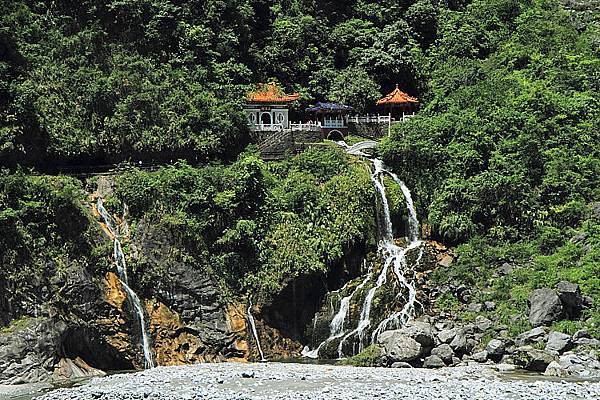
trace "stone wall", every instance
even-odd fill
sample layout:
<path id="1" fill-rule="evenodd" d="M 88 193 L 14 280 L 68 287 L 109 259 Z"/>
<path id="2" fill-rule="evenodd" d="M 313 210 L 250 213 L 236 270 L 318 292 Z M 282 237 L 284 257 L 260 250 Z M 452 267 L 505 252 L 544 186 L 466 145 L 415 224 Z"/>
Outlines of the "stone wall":
<path id="1" fill-rule="evenodd" d="M 259 146 L 262 158 L 266 160 L 275 160 L 284 158 L 287 154 L 294 154 L 302 150 L 312 143 L 320 143 L 324 140 L 320 131 L 284 131 L 282 132 L 253 132 L 253 141 Z"/>
<path id="2" fill-rule="evenodd" d="M 318 131 L 297 131 L 293 132 L 293 138 L 295 143 L 317 143 L 323 141 L 323 136 L 320 130 Z"/>
<path id="3" fill-rule="evenodd" d="M 373 139 L 378 139 L 387 135 L 388 133 L 388 123 L 379 123 L 375 122 L 369 123 L 362 123 L 348 122 L 348 128 L 349 134 L 368 138 Z"/>

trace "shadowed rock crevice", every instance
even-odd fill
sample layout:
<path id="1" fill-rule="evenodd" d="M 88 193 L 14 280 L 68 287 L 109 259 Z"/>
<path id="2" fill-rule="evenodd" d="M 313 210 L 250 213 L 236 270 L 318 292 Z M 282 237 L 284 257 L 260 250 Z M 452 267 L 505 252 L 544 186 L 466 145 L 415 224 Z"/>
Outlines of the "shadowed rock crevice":
<path id="1" fill-rule="evenodd" d="M 107 371 L 114 370 L 129 370 L 134 369 L 134 365 L 121 353 L 117 349 L 110 345 L 97 333 L 88 328 L 84 327 L 74 326 L 66 329 L 60 336 L 60 344 L 57 352 L 57 356 L 62 358 L 75 359 L 80 358 L 86 362 L 91 367 Z"/>
<path id="2" fill-rule="evenodd" d="M 331 267 L 328 274 L 316 273 L 299 277 L 290 282 L 276 297 L 262 308 L 260 316 L 264 323 L 280 331 L 283 336 L 297 342 L 305 343 L 309 340 L 306 335 L 306 329 L 320 308 L 327 294 L 332 291 L 338 290 L 351 280 L 360 276 L 362 263 L 365 256 L 366 248 L 365 244 L 358 244 L 349 249 L 343 259 Z"/>

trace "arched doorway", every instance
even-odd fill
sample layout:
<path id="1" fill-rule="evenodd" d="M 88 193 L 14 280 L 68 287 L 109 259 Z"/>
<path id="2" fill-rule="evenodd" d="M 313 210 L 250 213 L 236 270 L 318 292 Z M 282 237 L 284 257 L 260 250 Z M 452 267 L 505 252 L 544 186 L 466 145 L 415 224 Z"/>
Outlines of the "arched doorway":
<path id="1" fill-rule="evenodd" d="M 262 112 L 260 118 L 261 125 L 272 125 L 272 118 L 271 113 L 267 112 Z"/>
<path id="2" fill-rule="evenodd" d="M 327 139 L 331 140 L 336 141 L 344 140 L 344 137 L 342 133 L 338 130 L 333 130 L 329 132 L 327 136 Z"/>

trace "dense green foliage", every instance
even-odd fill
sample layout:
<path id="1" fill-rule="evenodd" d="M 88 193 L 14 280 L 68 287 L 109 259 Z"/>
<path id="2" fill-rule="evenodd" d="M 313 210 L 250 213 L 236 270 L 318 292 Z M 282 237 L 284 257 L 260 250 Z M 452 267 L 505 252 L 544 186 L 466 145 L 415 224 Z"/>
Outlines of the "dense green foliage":
<path id="1" fill-rule="evenodd" d="M 561 280 L 580 283 L 583 293 L 595 299 L 595 307 L 585 313 L 586 326 L 597 330 L 600 312 L 598 211 L 600 163 L 600 31 L 598 23 L 582 23 L 577 14 L 567 13 L 554 1 L 478 0 L 460 12 L 447 11 L 439 26 L 438 37 L 428 54 L 428 104 L 417 118 L 396 128 L 381 150 L 386 162 L 394 167 L 416 193 L 422 218 L 431 225 L 436 237 L 448 243 L 465 243 L 456 249 L 460 259 L 447 271 L 439 270 L 436 277 L 439 285 L 453 282 L 475 288 L 477 301 L 493 300 L 499 304 L 498 313 L 514 334 L 528 327 L 525 315 L 527 298 L 532 288 L 553 287 Z M 457 309 L 458 301 L 447 293 L 438 301 L 441 308 Z M 505 276 L 498 275 L 497 268 L 504 263 L 515 266 L 515 270 Z M 565 325 L 558 328 L 573 330 Z"/>
<path id="2" fill-rule="evenodd" d="M 458 261 L 435 275 L 440 285 L 452 280 L 475 289 L 476 300 L 496 300 L 500 317 L 516 332 L 528 326 L 522 318 L 528 293 L 535 287 L 552 286 L 563 278 L 580 284 L 584 294 L 594 297 L 596 306 L 586 312 L 583 322 L 564 322 L 560 329 L 570 331 L 580 324 L 598 327 L 600 311 L 598 204 L 600 197 L 600 17 L 595 9 L 567 10 L 561 0 L 412 0 L 394 1 L 228 0 L 180 1 L 138 0 L 80 1 L 0 0 L 0 166 L 44 168 L 72 164 L 94 165 L 124 161 L 184 161 L 155 171 L 131 170 L 117 177 L 116 196 L 109 201 L 116 211 L 122 200 L 129 205 L 134 223 L 149 223 L 176 239 L 179 253 L 170 256 L 212 271 L 230 292 L 260 292 L 264 297 L 276 293 L 290 280 L 305 273 L 324 272 L 353 244 L 373 241 L 373 191 L 365 168 L 337 150 L 313 150 L 281 162 L 265 164 L 252 150 L 243 151 L 249 139 L 240 105 L 250 84 L 274 79 L 302 96 L 295 108 L 323 99 L 347 102 L 360 111 L 370 110 L 376 98 L 396 84 L 424 101 L 420 114 L 409 122 L 396 125 L 381 147 L 381 157 L 410 186 L 421 221 L 431 226 L 435 238 L 457 247 Z M 96 258 L 103 250 L 90 245 L 80 182 L 73 179 L 2 173 L 0 177 L 0 256 L 4 266 L 0 276 L 14 293 L 32 273 L 42 274 L 48 260 L 60 267 L 67 260 L 103 266 Z M 147 286 L 169 266 L 161 265 L 157 270 L 142 262 L 133 266 L 142 285 Z M 401 194 L 391 183 L 388 190 L 394 213 L 400 215 Z M 439 308 L 458 309 L 458 300 L 448 293 L 438 301 Z M 500 276 L 495 269 L 504 262 L 516 266 L 513 272 Z"/>
<path id="3" fill-rule="evenodd" d="M 600 198 L 598 179 L 600 172 L 600 105 L 598 28 L 593 26 L 582 32 L 576 30 L 568 15 L 550 1 L 523 2 L 511 0 L 475 1 L 464 12 L 448 12 L 439 28 L 439 37 L 429 56 L 432 66 L 429 72 L 429 103 L 417 119 L 397 127 L 383 149 L 384 159 L 398 170 L 417 194 L 421 204 L 420 211 L 443 240 L 450 242 L 463 241 L 478 234 L 486 234 L 498 240 L 514 240 L 530 234 L 540 234 L 553 228 L 563 229 L 580 225 L 588 202 Z"/>
<path id="4" fill-rule="evenodd" d="M 93 275 L 109 267 L 105 256 L 110 247 L 104 247 L 94 234 L 94 229 L 98 227 L 89 221 L 89 213 L 82 207 L 85 196 L 81 183 L 75 179 L 62 177 L 45 177 L 29 176 L 22 173 L 10 174 L 0 171 L 0 264 L 0 323 L 6 315 L 14 317 L 26 312 L 31 312 L 31 302 L 40 304 L 52 297 L 60 296 L 60 282 L 68 277 L 69 271 L 90 271 Z M 56 293 L 45 292 L 41 293 L 36 291 L 42 282 L 48 282 L 56 288 Z"/>
<path id="5" fill-rule="evenodd" d="M 249 84 L 276 79 L 289 89 L 302 93 L 302 105 L 327 98 L 348 102 L 360 109 L 372 106 L 372 101 L 397 82 L 414 91 L 417 85 L 423 49 L 433 41 L 439 9 L 447 7 L 430 0 L 410 0 L 399 2 L 357 1 L 207 0 L 174 1 L 142 0 L 79 1 L 1 0 L 0 8 L 0 164 L 24 163 L 42 168 L 67 164 L 103 164 L 129 160 L 166 161 L 184 158 L 195 162 L 218 158 L 234 159 L 248 141 L 240 106 Z"/>
<path id="6" fill-rule="evenodd" d="M 138 221 L 143 218 L 155 228 L 164 230 L 174 237 L 182 254 L 170 256 L 193 262 L 199 271 L 207 269 L 220 278 L 224 288 L 230 293 L 248 291 L 266 296 L 274 294 L 297 276 L 318 272 L 325 273 L 332 264 L 340 260 L 351 245 L 374 241 L 373 191 L 368 172 L 363 164 L 354 162 L 339 149 L 332 147 L 307 151 L 283 162 L 266 164 L 252 153 L 245 153 L 234 163 L 229 166 L 218 165 L 196 168 L 183 163 L 153 172 L 133 170 L 119 176 L 116 183 L 116 200 L 127 204 L 134 219 Z M 139 264 L 143 284 L 152 284 L 155 278 L 165 273 L 166 262 L 153 270 Z"/>

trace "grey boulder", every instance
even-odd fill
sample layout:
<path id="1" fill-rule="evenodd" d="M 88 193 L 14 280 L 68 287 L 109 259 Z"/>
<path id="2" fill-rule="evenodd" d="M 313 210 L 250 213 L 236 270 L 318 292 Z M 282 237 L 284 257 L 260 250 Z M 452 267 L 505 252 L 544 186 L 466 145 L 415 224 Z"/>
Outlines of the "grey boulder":
<path id="1" fill-rule="evenodd" d="M 441 330 L 438 334 L 438 339 L 440 343 L 445 343 L 449 344 L 454 338 L 456 336 L 457 330 L 456 328 L 453 328 L 449 329 L 445 329 Z"/>
<path id="2" fill-rule="evenodd" d="M 556 360 L 555 356 L 549 352 L 543 350 L 535 349 L 530 346 L 525 346 L 517 349 L 515 352 L 515 363 L 527 370 L 539 372 L 544 372 L 550 363 Z"/>
<path id="3" fill-rule="evenodd" d="M 548 288 L 535 289 L 530 295 L 528 299 L 528 303 L 529 313 L 528 317 L 531 324 L 535 327 L 543 325 L 548 325 L 555 321 L 559 320 L 563 317 L 564 312 L 561 300 L 556 291 Z"/>
<path id="4" fill-rule="evenodd" d="M 391 363 L 412 361 L 419 358 L 422 353 L 422 345 L 414 339 L 405 335 L 404 332 L 397 330 L 386 331 L 379 335 L 378 342 L 383 348 L 384 354 Z"/>
<path id="5" fill-rule="evenodd" d="M 566 281 L 562 281 L 558 283 L 557 288 L 558 295 L 562 303 L 564 310 L 566 314 L 570 319 L 574 319 L 579 317 L 584 306 L 584 300 L 580 291 L 579 285 Z"/>
<path id="6" fill-rule="evenodd" d="M 456 352 L 463 353 L 467 351 L 467 338 L 464 329 L 458 328 L 460 329 L 456 329 L 455 335 L 451 342 L 450 343 L 450 347 Z"/>
<path id="7" fill-rule="evenodd" d="M 496 339 L 492 339 L 487 345 L 485 350 L 487 353 L 489 358 L 491 359 L 500 360 L 502 356 L 505 352 L 505 344 L 502 340 Z"/>
<path id="8" fill-rule="evenodd" d="M 492 321 L 485 317 L 481 316 L 477 316 L 475 319 L 474 324 L 476 329 L 480 332 L 485 332 L 491 328 L 493 324 Z"/>
<path id="9" fill-rule="evenodd" d="M 423 365 L 424 368 L 440 368 L 446 366 L 446 365 L 443 360 L 439 357 L 435 355 L 430 355 L 432 356 L 427 357 L 424 362 Z"/>
<path id="10" fill-rule="evenodd" d="M 600 377 L 600 362 L 593 357 L 592 356 L 578 355 L 570 353 L 566 353 L 557 360 L 554 361 L 549 364 L 544 372 L 544 375 L 560 377 L 566 377 L 573 376 L 583 378 L 596 378 Z"/>
<path id="11" fill-rule="evenodd" d="M 393 362 L 390 367 L 393 368 L 412 368 L 412 367 L 409 363 L 405 362 Z"/>
<path id="12" fill-rule="evenodd" d="M 552 351 L 556 352 L 560 354 L 570 349 L 572 346 L 571 336 L 557 331 L 552 331 L 549 335 L 547 345 L 546 343 L 545 350 L 548 351 Z"/>
<path id="13" fill-rule="evenodd" d="M 544 341 L 546 336 L 548 332 L 548 328 L 540 326 L 532 329 L 517 336 L 514 343 L 518 346 L 522 346 L 539 342 Z"/>
<path id="14" fill-rule="evenodd" d="M 412 321 L 399 330 L 407 336 L 413 339 L 418 342 L 424 347 L 431 347 L 434 342 L 434 337 L 433 337 L 431 324 L 426 322 L 418 321 Z"/>
<path id="15" fill-rule="evenodd" d="M 432 356 L 436 356 L 443 360 L 446 364 L 452 363 L 452 359 L 454 355 L 454 352 L 450 346 L 450 345 L 446 344 L 442 344 L 438 346 L 431 350 L 431 354 Z"/>
<path id="16" fill-rule="evenodd" d="M 487 361 L 488 355 L 487 351 L 486 350 L 482 350 L 484 351 L 477 352 L 472 355 L 471 358 L 475 361 L 479 363 L 484 363 Z"/>

